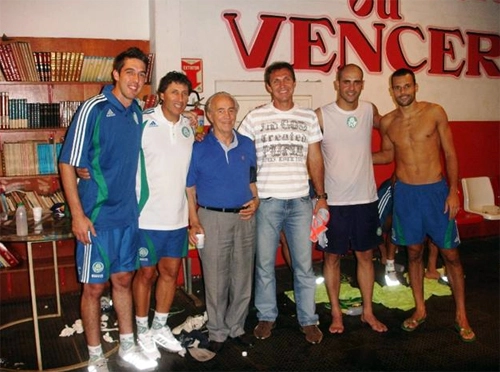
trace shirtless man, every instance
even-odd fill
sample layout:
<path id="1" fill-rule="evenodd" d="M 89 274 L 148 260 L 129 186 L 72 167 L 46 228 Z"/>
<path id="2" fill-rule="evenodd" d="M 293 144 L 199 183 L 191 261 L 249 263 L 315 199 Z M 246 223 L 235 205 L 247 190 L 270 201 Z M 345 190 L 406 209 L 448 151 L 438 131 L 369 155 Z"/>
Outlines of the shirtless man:
<path id="1" fill-rule="evenodd" d="M 380 238 L 378 234 L 379 226 L 377 192 L 372 161 L 371 142 L 373 127 L 378 127 L 380 116 L 375 105 L 359 99 L 364 85 L 363 72 L 360 67 L 354 64 L 349 64 L 339 68 L 334 85 L 338 98 L 334 101 L 315 110 L 323 133 L 322 149 L 325 166 L 325 190 L 329 196 L 328 203 L 330 218 L 327 232 L 328 246 L 324 248 L 324 263 L 323 272 L 328 295 L 331 303 L 332 322 L 329 328 L 329 333 L 343 333 L 344 327 L 339 299 L 340 285 L 340 267 L 341 257 L 347 253 L 350 247 L 357 257 L 357 277 L 363 301 L 363 310 L 361 321 L 368 324 L 375 332 L 386 332 L 388 328 L 373 315 L 372 300 L 374 281 L 373 250 L 378 246 Z"/>
<path id="2" fill-rule="evenodd" d="M 414 331 L 427 317 L 423 293 L 424 266 L 423 261 L 423 244 L 427 234 L 440 249 L 446 268 L 456 305 L 455 326 L 462 341 L 471 342 L 475 340 L 475 335 L 469 324 L 465 310 L 464 275 L 457 247 L 460 243 L 455 218 L 460 205 L 457 191 L 458 177 L 458 162 L 446 113 L 442 107 L 436 104 L 416 101 L 416 93 L 418 89 L 414 74 L 411 70 L 399 69 L 391 75 L 392 93 L 398 107 L 382 118 L 380 131 L 382 136 L 382 150 L 374 155 L 374 163 L 387 163 L 395 160 L 397 180 L 394 189 L 394 209 L 392 235 L 395 244 L 408 246 L 409 270 L 410 280 L 416 307 L 412 316 L 403 322 L 402 329 L 409 332 Z M 446 172 L 448 184 L 444 178 L 440 155 L 442 149 L 446 162 Z"/>

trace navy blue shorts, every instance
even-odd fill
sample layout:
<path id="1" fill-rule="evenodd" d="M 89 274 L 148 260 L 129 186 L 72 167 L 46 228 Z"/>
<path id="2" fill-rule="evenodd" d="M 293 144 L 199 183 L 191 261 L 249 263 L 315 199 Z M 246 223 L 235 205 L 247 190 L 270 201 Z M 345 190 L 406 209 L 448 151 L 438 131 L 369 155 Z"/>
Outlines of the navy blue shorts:
<path id="1" fill-rule="evenodd" d="M 394 208 L 392 234 L 391 238 L 394 243 L 398 245 L 413 245 L 423 243 L 427 235 L 439 248 L 448 249 L 457 247 L 460 242 L 456 221 L 449 219 L 449 213 L 444 213 L 445 205 L 449 190 L 445 180 L 440 181 L 432 184 L 416 185 L 412 185 L 397 181 L 394 186 Z"/>
<path id="2" fill-rule="evenodd" d="M 361 252 L 376 248 L 380 242 L 381 230 L 379 225 L 378 210 L 378 201 L 366 204 L 339 206 L 329 206 L 330 218 L 328 225 L 328 229 L 326 232 L 328 243 L 326 248 L 317 248 L 325 252 L 342 255 L 347 253 L 349 249 Z"/>
<path id="3" fill-rule="evenodd" d="M 138 232 L 137 224 L 130 224 L 132 225 L 106 230 L 96 230 L 97 236 L 93 236 L 89 231 L 89 236 L 91 240 L 91 244 L 84 244 L 77 240 L 76 251 L 76 259 L 78 276 L 81 283 L 88 283 L 95 284 L 107 282 L 112 274 L 135 271 L 138 266 L 137 244 Z"/>
<path id="4" fill-rule="evenodd" d="M 164 257 L 177 258 L 182 258 L 187 255 L 188 247 L 188 232 L 187 227 L 178 229 L 165 231 L 163 230 L 155 230 L 139 229 L 139 259 L 141 267 L 146 267 L 156 265 L 160 259 Z"/>
<path id="5" fill-rule="evenodd" d="M 387 178 L 380 186 L 377 191 L 378 197 L 378 208 L 379 222 L 380 226 L 384 232 L 389 232 L 392 224 L 391 219 L 393 211 L 393 203 L 392 180 Z"/>

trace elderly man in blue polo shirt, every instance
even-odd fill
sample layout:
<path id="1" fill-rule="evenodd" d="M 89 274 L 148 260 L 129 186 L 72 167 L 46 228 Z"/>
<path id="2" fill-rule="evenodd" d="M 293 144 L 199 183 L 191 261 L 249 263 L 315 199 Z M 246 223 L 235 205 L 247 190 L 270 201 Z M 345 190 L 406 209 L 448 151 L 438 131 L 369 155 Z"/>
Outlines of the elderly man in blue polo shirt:
<path id="1" fill-rule="evenodd" d="M 210 349 L 215 352 L 220 351 L 228 337 L 248 347 L 252 342 L 251 336 L 245 334 L 244 326 L 251 298 L 253 267 L 255 248 L 255 220 L 254 215 L 259 205 L 256 183 L 256 154 L 253 141 L 237 133 L 234 128 L 239 105 L 233 96 L 225 92 L 217 92 L 206 101 L 207 117 L 213 127 L 203 141 L 194 143 L 191 161 L 187 179 L 187 192 L 189 208 L 190 228 L 189 239 L 192 244 L 197 244 L 196 234 L 205 233 L 204 249 L 198 248 L 202 265 L 205 290 L 205 299 L 208 317 L 207 325 L 210 341 Z"/>

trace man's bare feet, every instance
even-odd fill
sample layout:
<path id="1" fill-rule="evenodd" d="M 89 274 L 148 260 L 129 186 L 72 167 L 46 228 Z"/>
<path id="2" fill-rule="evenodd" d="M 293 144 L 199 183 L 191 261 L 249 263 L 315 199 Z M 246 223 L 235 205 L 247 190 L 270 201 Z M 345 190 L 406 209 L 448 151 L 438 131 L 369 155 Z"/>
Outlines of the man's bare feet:
<path id="1" fill-rule="evenodd" d="M 386 326 L 382 323 L 372 314 L 364 314 L 364 312 L 361 316 L 361 320 L 363 323 L 367 323 L 374 331 L 382 333 L 382 332 L 386 332 L 388 330 L 387 326 Z"/>
<path id="2" fill-rule="evenodd" d="M 433 279 L 438 280 L 440 277 L 440 273 L 436 270 L 437 271 L 432 271 L 426 270 L 425 273 L 425 278 L 429 279 Z"/>
<path id="3" fill-rule="evenodd" d="M 332 322 L 329 328 L 329 332 L 333 334 L 342 334 L 344 330 L 342 315 L 338 316 L 332 316 Z"/>

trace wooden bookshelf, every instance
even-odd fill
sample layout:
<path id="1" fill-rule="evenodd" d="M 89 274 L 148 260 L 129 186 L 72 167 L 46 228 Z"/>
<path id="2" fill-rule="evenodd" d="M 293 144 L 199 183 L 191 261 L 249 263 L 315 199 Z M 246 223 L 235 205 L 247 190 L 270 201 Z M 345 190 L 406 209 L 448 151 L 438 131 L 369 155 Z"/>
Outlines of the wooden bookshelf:
<path id="1" fill-rule="evenodd" d="M 9 98 L 20 99 L 25 98 L 28 102 L 39 103 L 58 103 L 64 101 L 83 101 L 99 93 L 107 82 L 53 81 L 0 81 L 0 92 L 8 92 Z M 127 40 L 72 38 L 53 38 L 9 37 L 7 41 L 3 38 L 0 44 L 13 41 L 24 41 L 29 43 L 33 52 L 82 52 L 86 55 L 91 56 L 114 57 L 130 47 L 137 47 L 147 54 L 150 53 L 149 40 Z M 60 190 L 60 181 L 57 173 L 44 175 L 39 174 L 26 176 L 9 176 L 3 173 L 0 166 L 0 190 L 15 188 L 30 191 L 34 191 L 43 195 L 49 195 Z M 0 301 L 16 299 L 29 297 L 28 284 L 27 265 L 22 263 L 14 268 L 8 268 L 0 269 Z M 0 149 L 2 155 L 5 142 L 37 141 L 44 142 L 61 142 L 64 138 L 67 127 L 61 128 L 50 128 L 0 129 Z M 74 261 L 74 241 L 66 240 L 59 243 L 58 256 L 61 260 L 60 268 L 61 288 L 63 292 L 79 290 L 80 286 L 77 282 Z M 35 267 L 39 268 L 42 281 L 51 282 L 50 260 L 42 256 L 35 258 Z M 21 254 L 26 250 L 17 243 L 4 243 L 9 248 Z M 47 295 L 53 293 L 53 288 L 37 286 L 37 295 Z M 151 86 L 147 83 L 138 98 L 143 98 L 151 93 Z M 43 252 L 46 248 L 41 246 L 37 251 Z"/>

